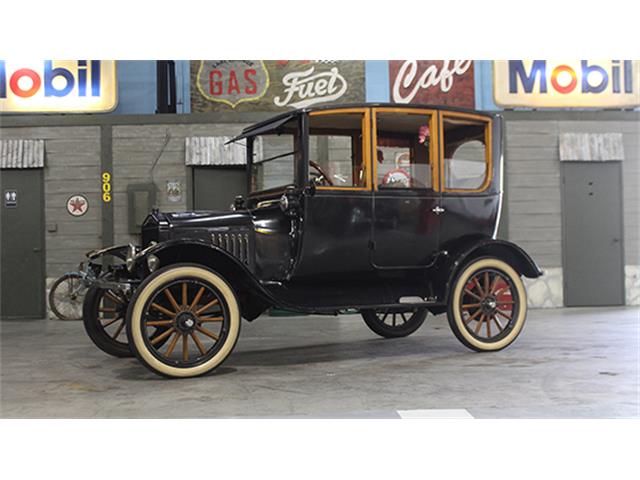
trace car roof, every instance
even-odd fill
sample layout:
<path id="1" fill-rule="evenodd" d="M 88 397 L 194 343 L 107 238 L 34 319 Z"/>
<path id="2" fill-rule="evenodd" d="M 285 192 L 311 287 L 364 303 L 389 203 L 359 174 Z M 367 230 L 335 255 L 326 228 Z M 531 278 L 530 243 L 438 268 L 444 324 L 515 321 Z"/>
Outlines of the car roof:
<path id="1" fill-rule="evenodd" d="M 317 107 L 307 107 L 289 111 L 274 116 L 270 118 L 251 125 L 243 129 L 242 134 L 230 141 L 233 141 L 270 130 L 270 126 L 276 127 L 281 125 L 300 114 L 317 111 L 352 108 L 368 108 L 383 107 L 417 109 L 428 109 L 472 114 L 493 117 L 495 114 L 483 111 L 466 108 L 443 105 L 417 104 L 406 104 L 390 103 L 350 103 L 325 105 Z"/>

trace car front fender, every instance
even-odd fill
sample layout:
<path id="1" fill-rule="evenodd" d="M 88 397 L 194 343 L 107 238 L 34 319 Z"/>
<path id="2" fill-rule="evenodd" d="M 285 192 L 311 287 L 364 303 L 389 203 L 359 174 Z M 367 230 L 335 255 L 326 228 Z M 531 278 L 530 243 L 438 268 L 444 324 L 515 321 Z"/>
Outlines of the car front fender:
<path id="1" fill-rule="evenodd" d="M 255 318 L 267 308 L 276 303 L 276 301 L 245 264 L 222 248 L 197 240 L 174 239 L 156 244 L 142 251 L 136 260 L 140 268 L 144 268 L 146 275 L 150 274 L 148 258 L 152 255 L 158 258 L 159 262 L 156 268 L 162 267 L 176 263 L 192 263 L 209 268 L 220 274 L 230 285 L 236 293 L 241 306 L 243 317 L 249 320 Z"/>

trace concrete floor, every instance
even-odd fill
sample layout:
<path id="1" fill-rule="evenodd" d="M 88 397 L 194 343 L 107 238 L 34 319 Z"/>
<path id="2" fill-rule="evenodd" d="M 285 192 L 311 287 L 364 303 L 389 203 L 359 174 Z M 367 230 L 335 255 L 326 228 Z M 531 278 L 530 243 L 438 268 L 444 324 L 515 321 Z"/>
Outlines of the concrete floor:
<path id="1" fill-rule="evenodd" d="M 640 418 L 640 309 L 634 308 L 531 310 L 523 332 L 512 346 L 498 353 L 480 354 L 466 350 L 453 336 L 443 316 L 429 317 L 424 326 L 410 338 L 382 340 L 369 331 L 359 316 L 261 318 L 252 323 L 244 322 L 240 339 L 233 354 L 214 374 L 198 379 L 166 380 L 151 374 L 134 359 L 115 359 L 94 348 L 79 322 L 46 321 L 0 322 L 0 415 L 4 417 L 126 418 L 221 417 L 398 417 L 397 411 L 432 409 L 462 409 L 477 418 Z"/>

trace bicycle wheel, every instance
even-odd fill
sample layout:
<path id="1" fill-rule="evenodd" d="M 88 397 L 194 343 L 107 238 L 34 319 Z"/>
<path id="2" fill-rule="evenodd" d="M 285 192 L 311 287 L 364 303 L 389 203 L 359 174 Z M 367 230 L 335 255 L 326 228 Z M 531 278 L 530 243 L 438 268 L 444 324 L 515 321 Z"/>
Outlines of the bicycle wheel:
<path id="1" fill-rule="evenodd" d="M 82 320 L 82 308 L 85 294 L 87 290 L 87 286 L 84 282 L 81 274 L 75 272 L 71 272 L 63 275 L 54 282 L 49 293 L 49 305 L 53 313 L 61 320 Z"/>

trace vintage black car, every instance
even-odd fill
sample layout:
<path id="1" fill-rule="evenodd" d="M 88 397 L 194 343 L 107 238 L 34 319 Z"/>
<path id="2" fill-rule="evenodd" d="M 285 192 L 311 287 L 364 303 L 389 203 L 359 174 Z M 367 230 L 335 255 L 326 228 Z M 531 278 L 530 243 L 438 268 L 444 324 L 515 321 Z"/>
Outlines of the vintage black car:
<path id="1" fill-rule="evenodd" d="M 141 246 L 118 247 L 88 254 L 96 262 L 109 253 L 122 259 L 109 265 L 107 278 L 86 297 L 84 322 L 95 343 L 109 353 L 125 356 L 130 350 L 152 371 L 168 377 L 190 377 L 208 373 L 228 358 L 239 336 L 241 318 L 251 321 L 271 307 L 316 314 L 359 311 L 370 329 L 384 337 L 403 337 L 417 330 L 428 314 L 446 313 L 453 333 L 465 346 L 478 351 L 500 350 L 513 342 L 523 327 L 527 309 L 526 293 L 521 277 L 537 278 L 543 272 L 519 246 L 496 238 L 502 200 L 502 118 L 497 115 L 444 107 L 368 104 L 302 109 L 285 113 L 245 129 L 234 141 L 246 145 L 248 197 L 236 198 L 229 212 L 151 213 L 142 225 Z M 119 329 L 115 337 L 105 329 L 107 324 Z M 116 340 L 126 326 L 127 340 Z"/>

